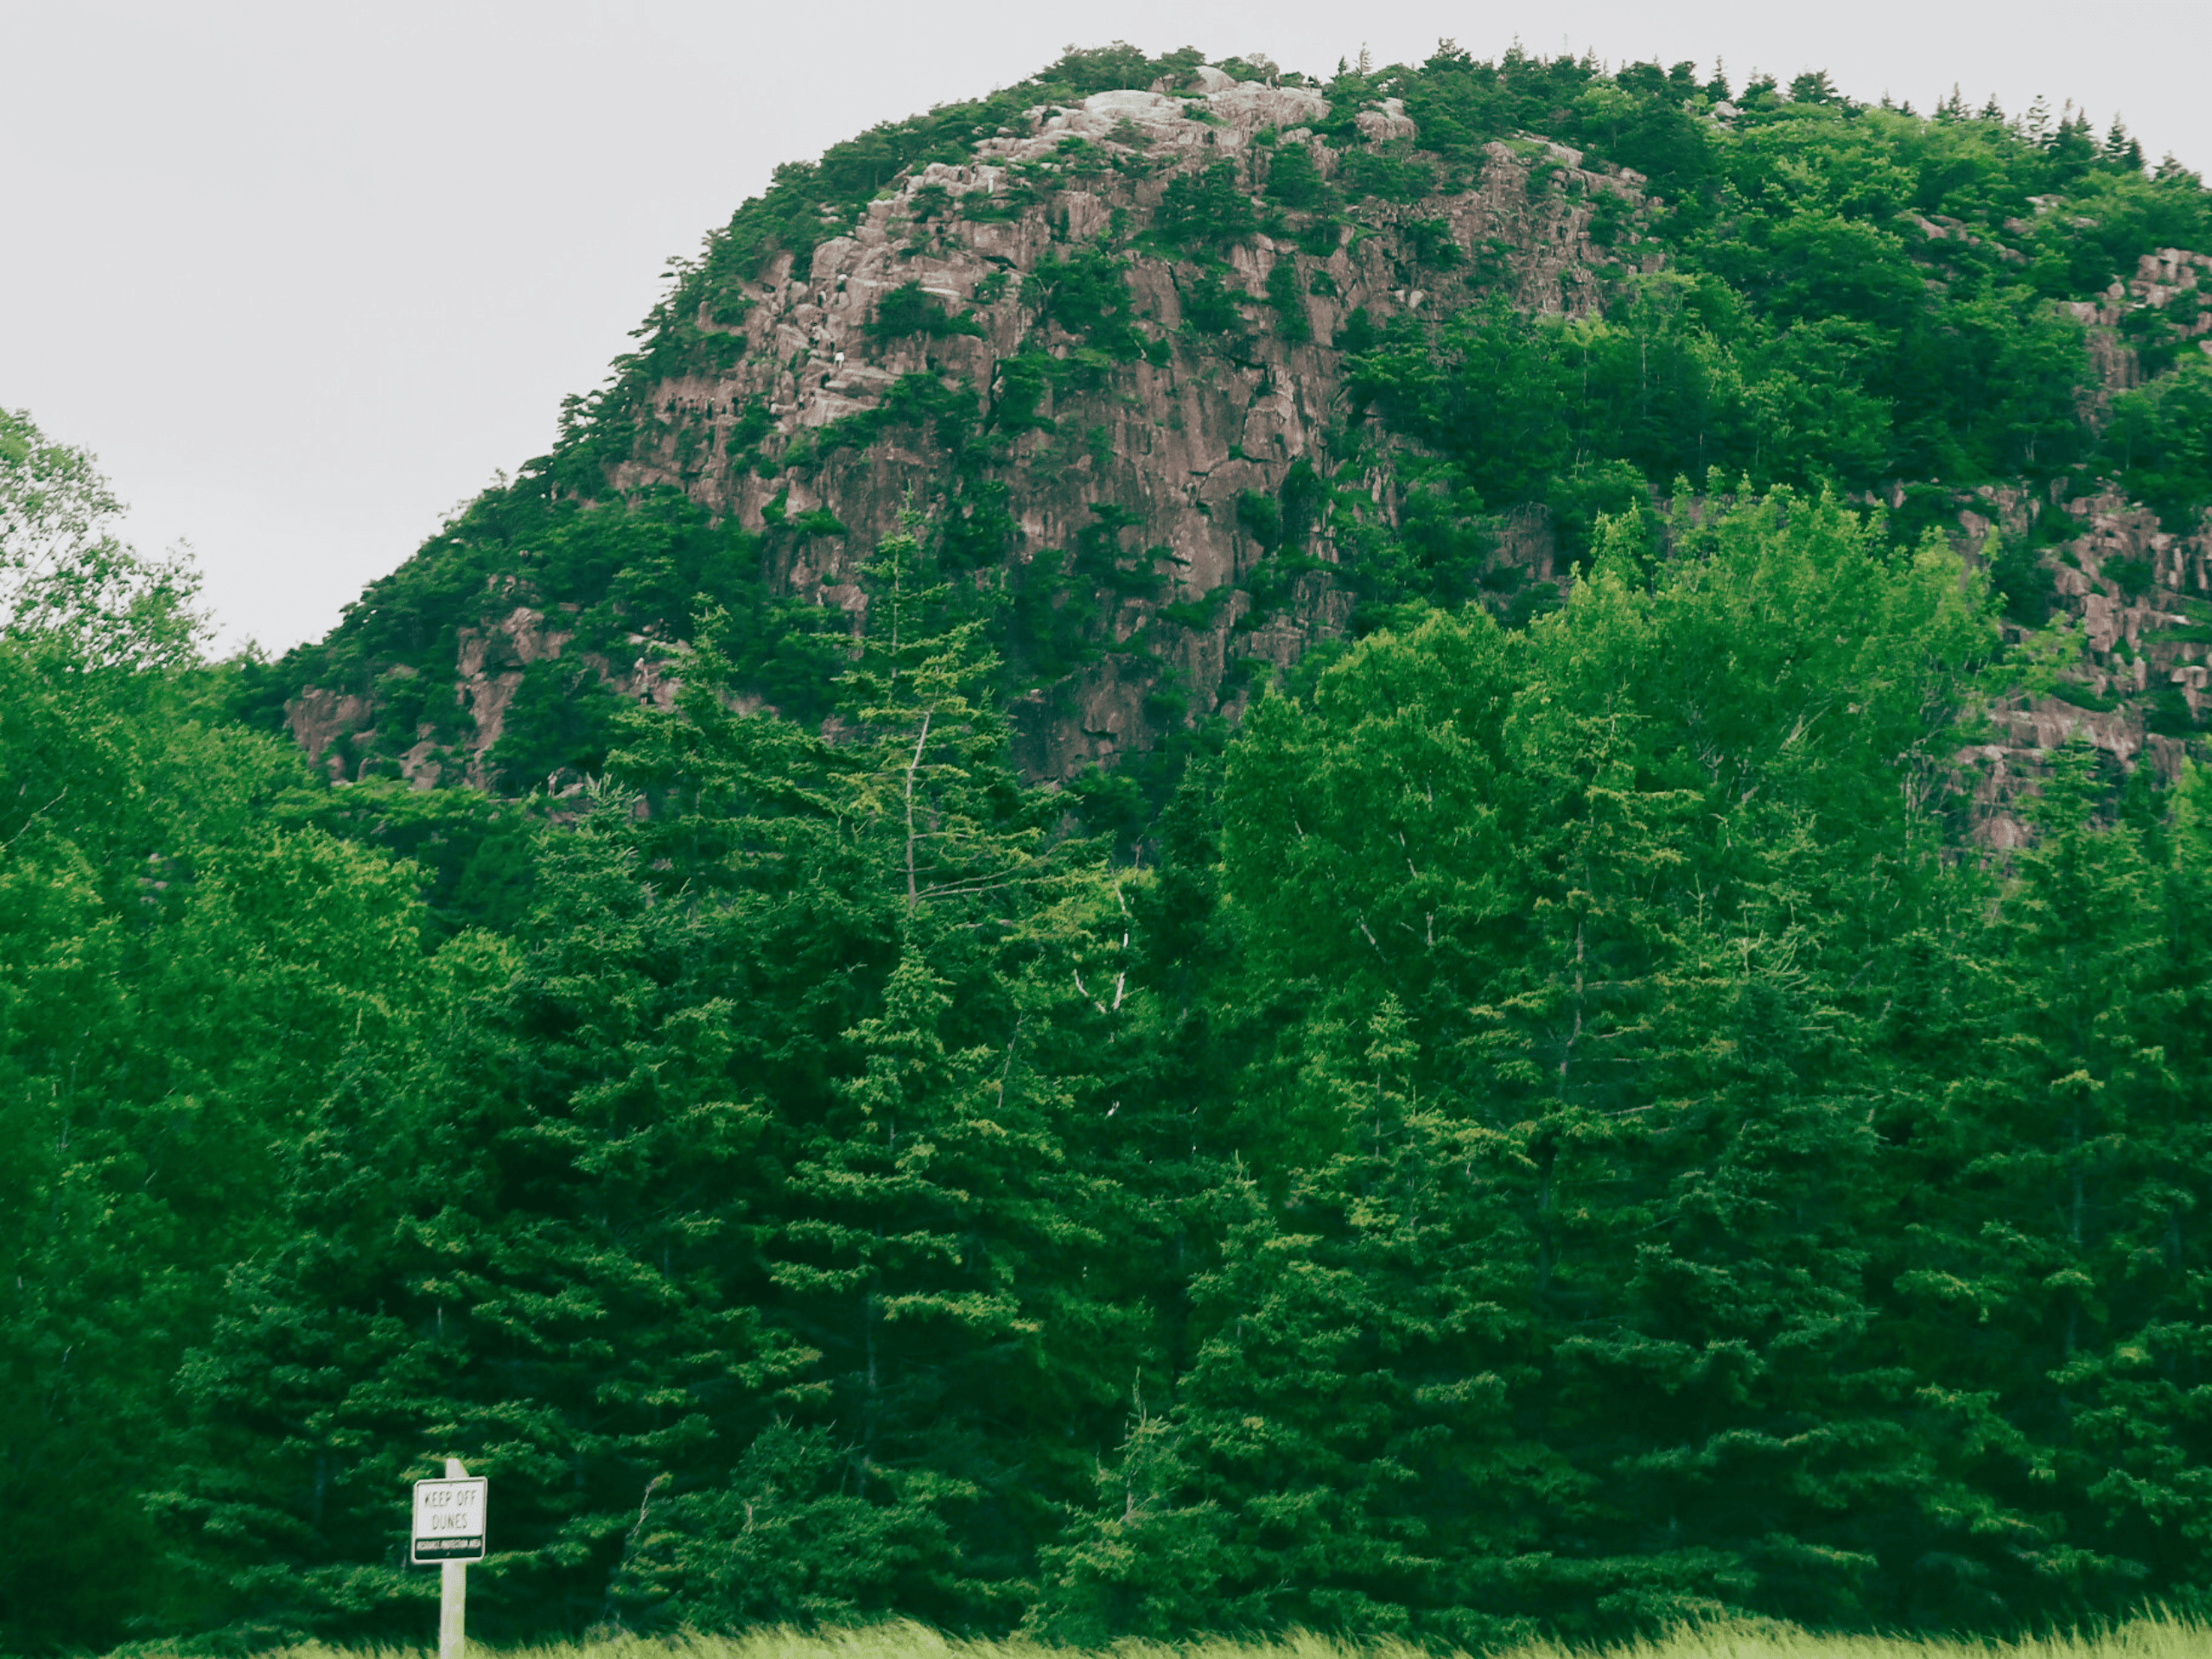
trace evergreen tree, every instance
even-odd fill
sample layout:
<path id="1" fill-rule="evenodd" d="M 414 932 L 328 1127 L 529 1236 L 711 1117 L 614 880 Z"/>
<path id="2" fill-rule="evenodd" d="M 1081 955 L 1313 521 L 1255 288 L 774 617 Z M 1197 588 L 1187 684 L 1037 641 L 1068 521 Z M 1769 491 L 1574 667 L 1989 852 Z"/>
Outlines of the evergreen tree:
<path id="1" fill-rule="evenodd" d="M 2137 830 L 2094 822 L 2097 783 L 2086 745 L 2060 751 L 2037 811 L 2038 840 L 2022 852 L 1968 983 L 1976 1049 L 1917 1137 L 1905 1268 L 1897 1279 L 1910 1363 L 1927 1382 L 1946 1475 L 1974 1497 L 1951 1504 L 1949 1537 L 1929 1541 L 1949 1580 L 1914 1588 L 1953 1616 L 1986 1618 L 1993 1611 L 2068 1613 L 2137 1592 L 2175 1552 L 2161 1534 L 2179 1491 L 2172 1434 L 2190 1430 L 2163 1416 L 2145 1328 L 2173 1330 L 2151 1309 L 2189 1281 L 2190 1262 L 2174 1227 L 2198 1200 L 2200 1127 L 2181 1113 L 2180 1077 L 2158 1034 L 2171 991 L 2161 985 L 2157 883 Z M 2188 1338 L 2162 1356 L 2162 1369 L 2194 1371 L 2196 1343 Z"/>
<path id="2" fill-rule="evenodd" d="M 495 1557 L 478 1571 L 483 1629 L 524 1628 L 554 1607 L 577 1624 L 607 1616 L 607 1583 L 657 1496 L 718 1478 L 768 1419 L 772 1390 L 805 1358 L 759 1321 L 747 1243 L 763 1112 L 732 1071 L 723 1010 L 688 971 L 697 928 L 638 870 L 629 801 L 607 794 L 575 829 L 547 831 L 521 957 L 466 938 L 441 954 L 454 1009 L 435 1044 L 396 1076 L 362 1071 L 327 1103 L 295 1175 L 302 1233 L 272 1263 L 242 1278 L 233 1312 L 191 1375 L 214 1451 L 176 1507 L 242 1550 L 219 1560 L 232 1618 L 269 1632 L 400 1635 L 408 1598 L 428 1592 L 402 1561 L 406 1480 L 456 1453 L 496 1484 Z"/>

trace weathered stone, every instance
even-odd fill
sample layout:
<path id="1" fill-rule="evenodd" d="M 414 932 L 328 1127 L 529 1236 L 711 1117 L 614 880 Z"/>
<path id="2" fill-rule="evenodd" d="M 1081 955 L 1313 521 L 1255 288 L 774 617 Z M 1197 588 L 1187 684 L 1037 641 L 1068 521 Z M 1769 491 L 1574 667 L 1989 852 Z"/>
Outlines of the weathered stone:
<path id="1" fill-rule="evenodd" d="M 1579 152 L 1554 149 L 1583 188 L 1532 197 L 1522 155 L 1504 143 L 1491 145 L 1475 188 L 1407 205 L 1367 204 L 1374 234 L 1317 255 L 1262 235 L 1232 251 L 1230 281 L 1251 297 L 1249 336 L 1232 359 L 1177 341 L 1190 269 L 1150 256 L 1131 259 L 1125 274 L 1141 334 L 1168 344 L 1167 361 L 1123 365 L 1107 386 L 1050 389 L 1041 411 L 1056 429 L 1022 435 L 1000 468 L 1019 527 L 1012 563 L 1073 546 L 1103 500 L 1136 516 L 1120 540 L 1127 557 L 1164 548 L 1160 599 L 1126 601 L 1101 625 L 1126 638 L 1166 602 L 1199 601 L 1228 588 L 1204 629 L 1158 622 L 1147 631 L 1156 660 L 1114 656 L 1018 709 L 1025 765 L 1052 776 L 1159 740 L 1151 691 L 1172 669 L 1192 719 L 1242 708 L 1228 670 L 1240 658 L 1289 663 L 1309 643 L 1344 626 L 1351 601 L 1325 574 L 1300 579 L 1283 612 L 1255 628 L 1238 590 L 1262 555 L 1239 516 L 1247 493 L 1273 497 L 1331 423 L 1343 379 L 1335 334 L 1355 306 L 1374 319 L 1465 303 L 1474 260 L 1407 285 L 1398 225 L 1440 219 L 1462 250 L 1511 248 L 1503 275 L 1510 296 L 1529 310 L 1585 315 L 1601 302 L 1587 231 L 1592 194 L 1608 191 L 1641 205 L 1634 176 L 1582 168 Z M 1003 193 L 1014 168 L 1050 163 L 1066 141 L 1148 152 L 1170 175 L 1245 156 L 1260 128 L 1277 128 L 1279 146 L 1329 114 L 1317 91 L 1234 80 L 1203 73 L 1198 95 L 1117 90 L 1028 113 L 1028 125 L 982 140 L 970 163 L 931 162 L 872 205 L 855 234 L 835 236 L 813 251 L 801 281 L 771 267 L 742 325 L 748 351 L 729 371 L 669 381 L 652 393 L 676 426 L 619 472 L 621 488 L 677 483 L 711 509 L 760 529 L 766 504 L 782 493 L 785 521 L 826 508 L 851 534 L 788 546 L 770 575 L 785 590 L 857 614 L 865 603 L 851 576 L 861 555 L 894 527 L 907 488 L 943 474 L 928 434 L 902 429 L 770 480 L 721 464 L 730 416 L 703 421 L 685 411 L 763 404 L 776 424 L 760 449 L 779 456 L 794 437 L 873 408 L 904 375 L 925 374 L 989 397 L 1009 357 L 1033 347 L 1064 357 L 1078 344 L 1039 318 L 1021 276 L 1124 217 L 1136 229 L 1156 210 L 1168 179 L 1090 175 L 1007 219 L 962 219 L 958 204 Z M 867 331 L 879 296 L 910 282 L 976 322 L 982 336 L 880 341 Z M 1311 338 L 1287 340 L 1266 320 L 1269 276 L 1287 263 L 1304 294 Z M 1548 522 L 1524 515 L 1505 531 L 1498 556 L 1551 580 Z M 1363 114 L 1376 137 L 1414 139 L 1414 125 L 1394 99 Z M 950 194 L 955 217 L 917 226 L 910 204 L 925 187 Z M 1325 566 L 1336 558 L 1334 521 L 1324 517 L 1305 550 Z M 992 303 L 975 304 L 977 284 L 996 273 L 1014 278 Z M 677 435 L 689 424 L 706 464 L 679 465 Z M 1395 520 L 1395 487 L 1376 484 L 1374 511 Z M 487 685 L 483 726 L 495 725 L 504 702 Z M 1316 164 L 1332 170 L 1334 154 L 1316 144 Z"/>
<path id="2" fill-rule="evenodd" d="M 1418 137 L 1419 127 L 1405 112 L 1402 99 L 1394 97 L 1382 100 L 1377 107 L 1360 111 L 1354 118 L 1356 127 L 1371 143 L 1399 139 L 1412 140 Z"/>
<path id="3" fill-rule="evenodd" d="M 1114 546 L 1128 569 L 1148 560 L 1161 585 L 1150 598 L 1084 593 L 1100 653 L 1093 664 L 1017 700 L 1017 756 L 1033 776 L 1056 777 L 1159 741 L 1166 720 L 1239 716 L 1255 682 L 1239 664 L 1286 665 L 1348 623 L 1352 598 L 1334 571 L 1347 476 L 1296 550 L 1312 561 L 1264 617 L 1255 610 L 1253 575 L 1267 555 L 1249 528 L 1250 497 L 1279 500 L 1294 466 L 1325 462 L 1324 434 L 1341 420 L 1344 363 L 1334 340 L 1355 308 L 1379 326 L 1399 313 L 1447 314 L 1489 287 L 1528 312 L 1586 317 L 1604 302 L 1603 266 L 1660 268 L 1658 247 L 1639 238 L 1643 181 L 1631 171 L 1590 167 L 1573 147 L 1525 138 L 1489 144 L 1470 188 L 1406 204 L 1363 203 L 1363 235 L 1313 243 L 1312 225 L 1249 238 L 1229 251 L 1226 283 L 1247 299 L 1248 334 L 1226 350 L 1182 328 L 1197 268 L 1135 247 L 1123 271 L 1147 358 L 1046 387 L 1037 429 L 1009 436 L 988 464 L 1014 523 L 997 582 L 1095 533 L 1101 503 L 1129 516 Z M 1303 143 L 1325 177 L 1336 175 L 1339 154 L 1310 137 L 1331 113 L 1319 92 L 1236 79 L 1208 67 L 1193 92 L 1110 90 L 1068 106 L 1037 106 L 956 159 L 919 168 L 798 262 L 779 254 L 745 288 L 742 321 L 714 326 L 743 346 L 728 367 L 668 378 L 648 393 L 664 422 L 615 473 L 620 490 L 674 485 L 714 512 L 765 532 L 777 497 L 785 524 L 824 511 L 849 533 L 770 536 L 768 577 L 781 590 L 865 622 L 857 567 L 910 499 L 938 512 L 950 457 L 934 430 L 898 424 L 845 447 L 823 442 L 839 423 L 874 410 L 910 377 L 924 377 L 985 411 L 1006 393 L 1008 362 L 1031 351 L 1076 361 L 1085 343 L 1048 320 L 1031 275 L 1111 227 L 1141 232 L 1173 178 L 1227 162 L 1256 196 L 1284 146 Z M 2014 846 L 2049 750 L 2078 734 L 2124 764 L 2177 768 L 2187 743 L 2145 729 L 2147 701 L 2204 705 L 2212 646 L 2169 637 L 2194 615 L 2184 601 L 2212 591 L 2212 524 L 2175 537 L 2140 506 L 2113 496 L 1987 486 L 1956 499 L 1957 547 L 1974 567 L 2066 513 L 2064 543 L 2044 553 L 2054 590 L 2086 645 L 2076 691 L 2113 709 L 2018 698 L 1991 715 L 2001 739 L 1957 757 L 1992 848 Z M 518 603 L 497 624 L 461 632 L 456 676 L 474 728 L 458 753 L 418 741 L 404 765 L 417 782 L 456 764 L 478 782 L 524 667 L 557 656 L 572 635 Z M 2107 295 L 2075 303 L 2107 398 L 2140 374 L 2117 328 L 2128 307 L 2151 305 L 2212 335 L 2212 257 L 2164 249 Z M 681 652 L 639 637 L 626 652 L 582 659 L 622 696 L 669 707 Z M 1533 505 L 1504 517 L 1491 558 L 1527 582 L 1560 581 L 1550 515 Z M 296 735 L 319 760 L 374 717 L 365 701 L 311 690 L 288 708 Z M 976 332 L 882 340 L 869 328 L 882 296 L 912 283 Z M 1419 130 L 1395 98 L 1354 116 L 1365 142 L 1417 143 Z M 1418 222 L 1473 255 L 1450 270 L 1421 269 L 1402 228 Z M 747 407 L 768 416 L 759 454 L 789 465 L 766 480 L 729 439 Z M 1595 200 L 1609 194 L 1630 209 L 1621 240 L 1601 254 L 1587 236 Z M 1393 469 L 1377 465 L 1363 480 L 1368 512 L 1394 525 L 1402 508 Z M 1956 219 L 1919 218 L 1926 239 L 1994 245 Z M 1309 334 L 1270 321 L 1287 266 Z M 1273 154 L 1252 143 L 1266 127 L 1276 131 Z M 1017 186 L 1043 197 L 1007 207 Z"/>
<path id="4" fill-rule="evenodd" d="M 367 698 L 309 685 L 285 705 L 286 721 L 294 738 L 307 753 L 311 763 L 321 763 L 336 739 L 367 729 L 373 714 Z"/>

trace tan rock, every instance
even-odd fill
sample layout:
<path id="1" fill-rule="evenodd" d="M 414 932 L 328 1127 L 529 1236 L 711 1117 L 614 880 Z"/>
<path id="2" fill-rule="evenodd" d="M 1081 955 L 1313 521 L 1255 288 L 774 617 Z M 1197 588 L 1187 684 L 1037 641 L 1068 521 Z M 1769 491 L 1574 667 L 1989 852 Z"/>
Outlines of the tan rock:
<path id="1" fill-rule="evenodd" d="M 1382 100 L 1377 107 L 1360 111 L 1354 118 L 1356 127 L 1370 143 L 1381 143 L 1398 139 L 1411 140 L 1418 137 L 1419 126 L 1406 114 L 1402 99 L 1393 97 Z"/>

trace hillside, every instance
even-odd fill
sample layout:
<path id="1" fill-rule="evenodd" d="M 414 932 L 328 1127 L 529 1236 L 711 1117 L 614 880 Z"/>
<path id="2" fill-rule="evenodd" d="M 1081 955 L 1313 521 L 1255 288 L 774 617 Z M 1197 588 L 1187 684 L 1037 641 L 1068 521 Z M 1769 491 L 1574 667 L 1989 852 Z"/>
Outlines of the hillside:
<path id="1" fill-rule="evenodd" d="M 1470 58 L 1447 47 L 1421 67 L 1339 74 L 1325 86 L 1111 49 L 1073 54 L 1024 86 L 868 133 L 812 165 L 795 164 L 671 276 L 671 289 L 606 391 L 570 406 L 560 448 L 483 499 L 274 677 L 298 741 L 340 770 L 530 787 L 598 765 L 615 702 L 670 695 L 658 647 L 695 632 L 699 597 L 732 610 L 757 696 L 818 718 L 845 633 L 866 603 L 852 572 L 907 509 L 991 618 L 1027 772 L 1061 779 L 1236 717 L 1256 685 L 1406 601 L 1483 602 L 1514 620 L 1553 604 L 1599 513 L 1786 483 L 1885 505 L 1899 538 L 1937 525 L 1994 573 L 2018 626 L 2071 615 L 2088 650 L 2056 695 L 1999 709 L 1993 769 L 2078 728 L 2124 763 L 2147 753 L 2167 775 L 2202 723 L 2212 431 L 2212 219 L 2199 181 L 2171 163 L 2148 177 L 2122 131 L 2099 141 L 2082 120 L 1860 107 L 1811 76 L 1789 90 L 1697 83 L 1687 68 Z"/>
<path id="2" fill-rule="evenodd" d="M 2212 378 L 2201 182 L 2070 117 L 1862 107 L 1811 74 L 1783 89 L 1445 48 L 1422 66 L 1300 76 L 1110 48 L 792 164 L 711 238 L 550 454 L 476 500 L 320 643 L 277 662 L 207 660 L 188 566 L 133 555 L 92 459 L 0 410 L 0 1649 L 219 1654 L 424 1638 L 435 1580 L 405 1559 L 409 1482 L 457 1456 L 490 1482 L 490 1557 L 470 1572 L 470 1635 L 495 1643 L 887 1623 L 1076 1647 L 1315 1632 L 1477 1653 L 1664 1635 L 1797 1643 L 1786 1629 L 2007 1637 L 2171 1609 L 2123 1639 L 2190 1642 L 2211 1584 L 2212 771 L 2200 765 L 2212 619 Z"/>

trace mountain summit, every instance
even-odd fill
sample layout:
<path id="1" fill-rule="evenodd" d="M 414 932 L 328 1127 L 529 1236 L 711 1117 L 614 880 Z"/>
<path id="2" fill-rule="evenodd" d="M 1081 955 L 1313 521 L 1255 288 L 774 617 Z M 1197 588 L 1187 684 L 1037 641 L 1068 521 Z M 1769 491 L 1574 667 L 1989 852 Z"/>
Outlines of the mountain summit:
<path id="1" fill-rule="evenodd" d="M 2118 124 L 2100 141 L 2082 117 L 1859 105 L 1815 75 L 1733 89 L 1689 67 L 1469 56 L 1447 42 L 1424 64 L 1308 79 L 1255 61 L 1077 51 L 1020 86 L 868 132 L 811 164 L 791 164 L 685 262 L 607 389 L 568 405 L 557 449 L 478 501 L 269 681 L 298 740 L 334 772 L 531 789 L 595 768 L 620 700 L 665 702 L 704 602 L 767 704 L 818 719 L 848 633 L 866 625 L 855 568 L 906 512 L 991 622 L 1024 770 L 1050 779 L 1163 749 L 1241 714 L 1255 688 L 1398 604 L 1483 602 L 1517 624 L 1552 606 L 1602 513 L 1642 515 L 1657 550 L 1668 505 L 1786 485 L 1879 508 L 1900 541 L 1936 527 L 1992 575 L 2020 629 L 2070 613 L 2087 652 L 2050 696 L 2005 703 L 1980 764 L 1992 803 L 2025 754 L 2081 729 L 2123 762 L 2147 754 L 2170 773 L 2204 718 L 2212 392 L 2212 231 L 2202 183 L 2171 160 L 2153 175 Z"/>

